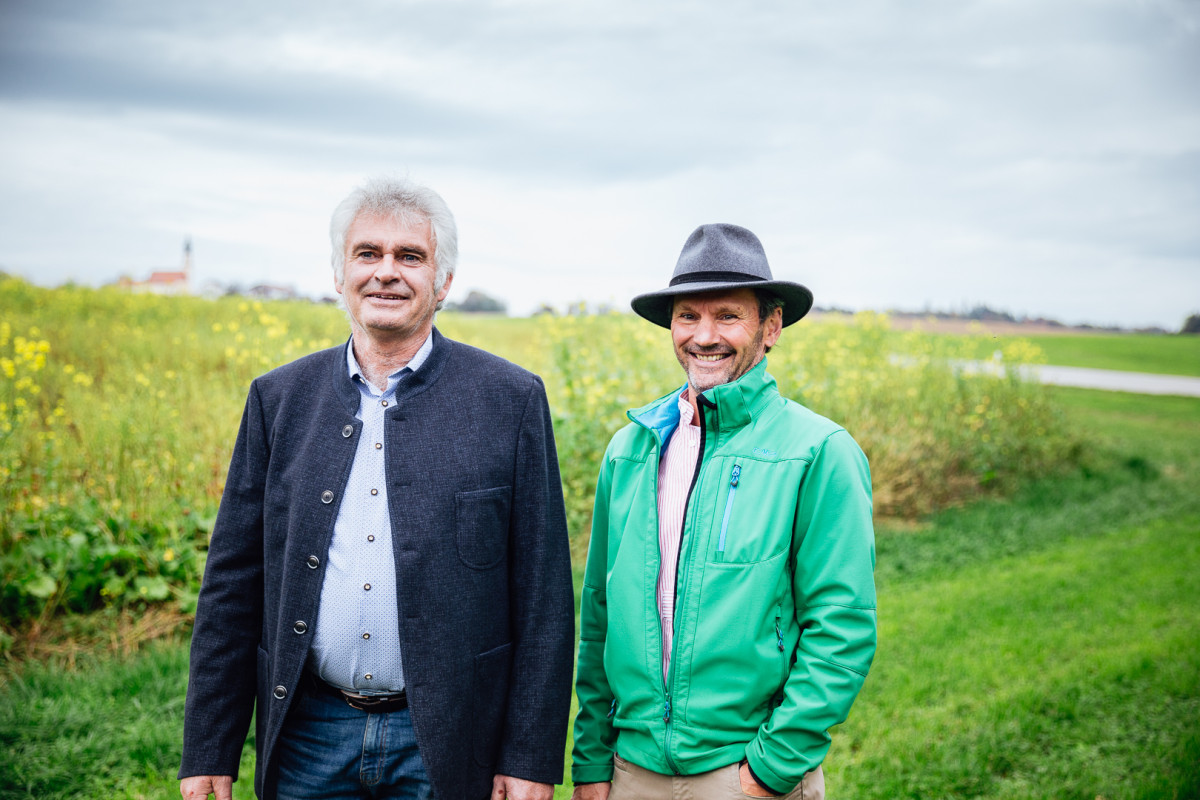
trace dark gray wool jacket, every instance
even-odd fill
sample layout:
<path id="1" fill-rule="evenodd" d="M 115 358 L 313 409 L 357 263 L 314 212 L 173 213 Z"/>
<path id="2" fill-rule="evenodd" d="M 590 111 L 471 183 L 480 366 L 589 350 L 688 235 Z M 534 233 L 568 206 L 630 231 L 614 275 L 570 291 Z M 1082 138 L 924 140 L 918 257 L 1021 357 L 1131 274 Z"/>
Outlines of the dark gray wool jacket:
<path id="1" fill-rule="evenodd" d="M 572 670 L 573 602 L 562 492 L 545 389 L 538 377 L 498 357 L 445 338 L 435 329 L 432 352 L 423 366 L 402 384 L 386 422 L 387 477 L 406 688 L 420 753 L 438 798 L 445 800 L 487 798 L 495 773 L 546 783 L 561 782 Z M 358 391 L 347 375 L 344 345 L 307 356 L 256 379 L 251 386 L 210 546 L 192 642 L 181 776 L 237 774 L 240 752 L 256 707 L 256 793 L 265 800 L 275 798 L 272 753 L 290 705 L 296 696 L 316 623 L 328 547 L 361 429 Z"/>

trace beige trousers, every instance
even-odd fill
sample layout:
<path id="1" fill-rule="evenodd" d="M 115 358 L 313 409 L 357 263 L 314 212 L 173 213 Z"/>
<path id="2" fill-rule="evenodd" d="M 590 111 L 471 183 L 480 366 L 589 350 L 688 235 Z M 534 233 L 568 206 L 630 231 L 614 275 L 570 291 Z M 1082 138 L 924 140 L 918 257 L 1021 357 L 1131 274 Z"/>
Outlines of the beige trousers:
<path id="1" fill-rule="evenodd" d="M 609 800 L 739 800 L 751 796 L 742 793 L 737 763 L 698 775 L 684 776 L 663 775 L 627 762 L 619 756 L 614 756 L 614 773 Z M 800 785 L 784 796 L 785 800 L 825 800 L 823 771 L 819 767 L 806 775 Z"/>

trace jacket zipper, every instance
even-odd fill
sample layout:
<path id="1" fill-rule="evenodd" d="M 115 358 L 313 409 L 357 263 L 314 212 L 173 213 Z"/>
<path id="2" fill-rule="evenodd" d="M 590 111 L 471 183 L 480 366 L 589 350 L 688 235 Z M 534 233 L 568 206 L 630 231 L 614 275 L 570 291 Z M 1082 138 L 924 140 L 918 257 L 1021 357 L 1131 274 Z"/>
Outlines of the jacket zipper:
<path id="1" fill-rule="evenodd" d="M 739 483 L 741 471 L 741 465 L 735 464 L 732 469 L 729 482 L 729 490 L 723 517 L 717 550 L 717 561 L 723 561 L 728 527 L 731 515 L 731 512 Z"/>
<path id="2" fill-rule="evenodd" d="M 679 611 L 678 599 L 681 576 L 686 579 L 687 571 L 684 567 L 684 558 L 685 534 L 690 501 L 700 475 L 704 457 L 706 438 L 706 430 L 704 414 L 704 400 L 700 395 L 696 400 L 697 418 L 701 433 L 700 445 L 692 480 L 685 501 L 685 509 L 681 524 L 679 557 L 677 558 L 674 590 L 675 612 Z M 664 709 L 663 719 L 665 724 L 664 750 L 666 761 L 674 774 L 680 774 L 680 769 L 672 757 L 671 747 L 672 731 L 671 721 L 673 680 L 676 671 L 675 642 L 679 640 L 677 635 L 673 637 L 671 659 L 666 679 Z"/>

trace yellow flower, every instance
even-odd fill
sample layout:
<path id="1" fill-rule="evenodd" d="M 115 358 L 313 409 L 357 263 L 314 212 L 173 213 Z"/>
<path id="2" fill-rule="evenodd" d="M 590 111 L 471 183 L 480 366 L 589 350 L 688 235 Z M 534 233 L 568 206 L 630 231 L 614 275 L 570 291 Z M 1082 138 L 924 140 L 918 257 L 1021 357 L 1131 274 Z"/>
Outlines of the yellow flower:
<path id="1" fill-rule="evenodd" d="M 163 560 L 168 562 L 175 561 L 176 554 L 174 550 L 168 547 L 163 554 Z"/>

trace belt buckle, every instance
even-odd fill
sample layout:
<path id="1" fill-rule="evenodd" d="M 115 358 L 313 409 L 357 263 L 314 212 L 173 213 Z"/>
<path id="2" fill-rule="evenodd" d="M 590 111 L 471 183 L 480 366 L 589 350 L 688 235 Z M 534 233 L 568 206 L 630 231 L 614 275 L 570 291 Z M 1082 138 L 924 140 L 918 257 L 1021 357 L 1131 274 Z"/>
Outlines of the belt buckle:
<path id="1" fill-rule="evenodd" d="M 348 705 L 358 710 L 369 711 L 381 706 L 389 704 L 399 699 L 404 696 L 403 692 L 391 695 L 375 696 L 356 694 L 343 690 L 339 690 Z"/>

